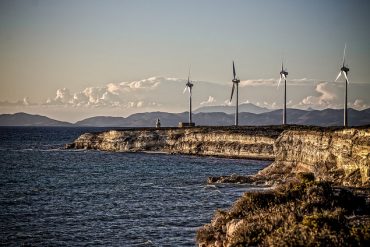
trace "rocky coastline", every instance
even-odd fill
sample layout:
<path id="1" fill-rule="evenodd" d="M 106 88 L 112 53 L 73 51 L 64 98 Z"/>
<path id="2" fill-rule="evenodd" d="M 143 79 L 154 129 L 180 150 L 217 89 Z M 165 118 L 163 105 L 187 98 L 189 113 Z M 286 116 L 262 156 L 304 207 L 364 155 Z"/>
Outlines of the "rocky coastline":
<path id="1" fill-rule="evenodd" d="M 248 183 L 273 185 L 274 189 L 267 192 L 250 192 L 241 197 L 230 209 L 217 211 L 212 221 L 199 229 L 197 233 L 197 242 L 199 246 L 285 246 L 308 245 L 322 246 L 333 245 L 364 246 L 370 244 L 370 126 L 349 128 L 333 127 L 329 128 L 306 126 L 266 126 L 262 127 L 211 127 L 113 130 L 104 132 L 83 134 L 65 148 L 91 149 L 120 152 L 136 152 L 151 151 L 178 154 L 203 155 L 271 160 L 273 163 L 253 176 L 234 175 L 208 178 L 208 183 Z"/>
<path id="2" fill-rule="evenodd" d="M 89 149 L 118 152 L 144 152 L 148 151 L 163 152 L 174 154 L 183 154 L 213 156 L 233 158 L 240 158 L 270 160 L 274 160 L 274 153 L 273 146 L 275 141 L 284 130 L 283 126 L 266 126 L 264 127 L 204 127 L 182 128 L 139 128 L 119 130 L 113 130 L 96 133 L 86 133 L 77 138 L 73 143 L 66 145 L 66 148 Z"/>
<path id="3" fill-rule="evenodd" d="M 208 179 L 209 183 L 231 182 L 246 183 L 259 183 L 276 184 L 283 183 L 292 178 L 297 174 L 303 172 L 312 172 L 317 180 L 328 181 L 338 185 L 360 187 L 370 185 L 370 126 L 352 128 L 299 126 L 288 126 L 235 127 L 205 127 L 183 128 L 140 128 L 108 131 L 95 133 L 86 133 L 77 138 L 73 143 L 67 144 L 65 148 L 86 149 L 119 152 L 164 152 L 174 154 L 184 154 L 214 156 L 236 158 L 271 160 L 272 164 L 253 176 L 248 177 L 240 176 L 234 176 L 212 177 Z"/>

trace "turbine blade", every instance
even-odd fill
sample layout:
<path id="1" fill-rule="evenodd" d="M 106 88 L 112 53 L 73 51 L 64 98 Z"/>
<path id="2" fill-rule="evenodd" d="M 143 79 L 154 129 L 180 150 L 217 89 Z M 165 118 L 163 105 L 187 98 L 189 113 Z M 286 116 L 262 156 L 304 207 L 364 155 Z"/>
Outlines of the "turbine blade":
<path id="1" fill-rule="evenodd" d="M 337 81 L 341 75 L 342 71 L 340 71 L 336 79 L 334 80 Z"/>
<path id="2" fill-rule="evenodd" d="M 230 100 L 231 103 L 232 99 L 234 91 L 235 84 L 233 83 L 231 95 Z"/>
<path id="3" fill-rule="evenodd" d="M 235 80 L 236 74 L 234 62 L 233 60 L 233 77 Z"/>
<path id="4" fill-rule="evenodd" d="M 191 63 L 189 66 L 188 78 L 188 82 L 190 82 L 190 75 Z"/>
<path id="5" fill-rule="evenodd" d="M 191 92 L 190 87 L 187 87 L 189 94 Z"/>
<path id="6" fill-rule="evenodd" d="M 186 86 L 184 90 L 183 91 L 183 95 L 185 93 L 188 87 Z"/>
<path id="7" fill-rule="evenodd" d="M 347 73 L 343 71 L 344 76 L 346 79 L 349 84 L 348 76 L 347 78 Z"/>
<path id="8" fill-rule="evenodd" d="M 278 88 L 281 82 L 282 76 L 281 78 L 281 74 L 279 79 L 277 88 Z"/>
<path id="9" fill-rule="evenodd" d="M 346 46 L 346 42 L 345 45 L 343 55 L 343 67 L 345 64 L 345 60 Z"/>
<path id="10" fill-rule="evenodd" d="M 283 72 L 282 76 L 285 81 L 286 77 L 284 73 Z"/>

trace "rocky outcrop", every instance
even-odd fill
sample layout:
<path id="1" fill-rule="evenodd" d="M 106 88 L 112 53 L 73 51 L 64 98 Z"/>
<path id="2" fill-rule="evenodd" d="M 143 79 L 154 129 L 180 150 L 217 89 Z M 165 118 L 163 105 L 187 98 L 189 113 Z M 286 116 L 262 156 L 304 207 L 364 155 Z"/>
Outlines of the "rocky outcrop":
<path id="1" fill-rule="evenodd" d="M 247 192 L 241 197 L 227 210 L 217 210 L 211 222 L 198 229 L 196 239 L 199 247 L 266 246 L 368 246 L 370 242 L 370 206 L 365 197 L 357 192 L 342 188 L 333 187 L 330 182 L 315 182 L 313 174 L 307 173 L 301 173 L 295 182 L 291 182 L 279 185 L 273 190 L 258 192 Z"/>
<path id="2" fill-rule="evenodd" d="M 130 152 L 150 151 L 185 154 L 231 157 L 254 159 L 266 159 L 275 160 L 272 164 L 254 176 L 247 177 L 243 176 L 234 176 L 212 177 L 208 179 L 209 183 L 225 182 L 234 183 L 282 183 L 295 177 L 298 172 L 312 172 L 318 180 L 324 180 L 347 186 L 369 186 L 370 168 L 370 127 L 344 128 L 327 128 L 296 126 L 266 126 L 264 127 L 203 127 L 189 128 L 137 129 L 115 130 L 97 133 L 87 133 L 82 135 L 71 144 L 67 145 L 67 148 L 89 149 L 95 149 L 107 151 Z"/>
<path id="3" fill-rule="evenodd" d="M 347 186 L 370 186 L 370 128 L 348 128 L 350 129 L 332 130 L 323 129 L 313 130 L 296 130 L 284 131 L 277 139 L 274 146 L 275 161 L 269 166 L 257 174 L 256 178 L 262 178 L 268 181 L 285 181 L 296 174 L 302 172 L 312 172 L 318 180 L 324 180 Z"/>
<path id="4" fill-rule="evenodd" d="M 202 155 L 259 159 L 273 160 L 274 156 L 273 143 L 283 130 L 283 127 L 241 127 L 237 128 L 227 127 L 197 127 L 195 128 L 177 128 L 155 129 L 140 129 L 114 130 L 98 133 L 87 133 L 82 135 L 71 144 L 66 145 L 67 148 L 88 149 L 96 149 L 106 151 L 129 152 L 156 151 L 172 153 Z"/>

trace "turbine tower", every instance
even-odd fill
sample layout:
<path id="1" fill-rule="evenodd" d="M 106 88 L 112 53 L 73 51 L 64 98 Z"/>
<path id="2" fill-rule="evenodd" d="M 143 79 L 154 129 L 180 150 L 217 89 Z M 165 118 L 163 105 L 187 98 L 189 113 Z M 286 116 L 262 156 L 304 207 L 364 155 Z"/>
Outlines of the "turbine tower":
<path id="1" fill-rule="evenodd" d="M 278 83 L 278 87 L 279 87 L 281 80 L 284 79 L 284 100 L 283 117 L 283 125 L 286 125 L 287 123 L 286 105 L 286 79 L 288 74 L 287 69 L 284 70 L 283 62 L 282 61 L 282 65 L 280 73 L 280 78 Z"/>
<path id="2" fill-rule="evenodd" d="M 235 126 L 238 126 L 238 85 L 240 82 L 240 81 L 236 76 L 236 74 L 234 62 L 233 60 L 233 78 L 232 83 L 233 83 L 231 95 L 230 100 L 231 103 L 234 92 L 235 86 L 236 88 L 236 104 L 235 121 Z"/>
<path id="3" fill-rule="evenodd" d="M 349 68 L 345 66 L 346 44 L 345 45 L 343 55 L 343 59 L 342 66 L 340 69 L 340 71 L 335 81 L 337 81 L 342 74 L 345 78 L 345 89 L 344 106 L 344 127 L 347 127 L 348 125 L 347 105 L 347 88 L 349 83 L 348 76 Z"/>
<path id="4" fill-rule="evenodd" d="M 187 89 L 189 93 L 189 123 L 191 126 L 192 122 L 192 90 L 193 84 L 190 80 L 190 68 L 189 66 L 188 80 L 186 84 L 186 86 L 183 92 L 184 93 L 185 93 Z"/>

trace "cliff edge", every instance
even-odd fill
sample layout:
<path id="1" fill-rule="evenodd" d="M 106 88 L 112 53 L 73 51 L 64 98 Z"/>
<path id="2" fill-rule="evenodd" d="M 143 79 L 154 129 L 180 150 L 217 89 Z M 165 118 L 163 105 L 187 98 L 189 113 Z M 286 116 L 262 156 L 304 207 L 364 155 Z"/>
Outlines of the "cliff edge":
<path id="1" fill-rule="evenodd" d="M 269 181 L 278 181 L 283 182 L 298 173 L 305 172 L 310 172 L 314 174 L 317 180 L 332 182 L 339 185 L 350 186 L 370 186 L 370 128 L 352 128 L 336 130 L 329 130 L 322 128 L 315 130 L 293 130 L 285 131 L 275 140 L 274 147 L 275 161 L 269 166 L 258 173 L 255 177 Z"/>
<path id="2" fill-rule="evenodd" d="M 87 133 L 82 135 L 71 144 L 66 145 L 67 148 L 88 149 L 94 149 L 106 151 L 131 152 L 151 151 L 184 154 L 203 155 L 255 159 L 275 160 L 272 164 L 254 176 L 245 177 L 240 176 L 209 177 L 209 183 L 225 182 L 258 183 L 283 183 L 290 179 L 294 178 L 297 173 L 304 172 L 312 172 L 317 180 L 323 180 L 346 186 L 370 186 L 370 126 L 351 128 L 333 128 L 301 126 L 263 126 L 261 127 L 206 127 L 184 128 L 166 128 L 156 129 L 152 128 L 113 130 L 97 133 Z"/>
<path id="3" fill-rule="evenodd" d="M 241 158 L 274 160 L 274 154 L 273 145 L 276 139 L 284 129 L 283 127 L 265 127 L 206 127 L 184 128 L 164 128 L 158 129 L 150 128 L 118 130 L 113 130 L 97 133 L 87 133 L 82 135 L 71 144 L 66 145 L 67 148 L 88 149 L 94 149 L 106 151 L 127 152 L 136 152 L 151 151 L 184 154 L 203 155 Z"/>

